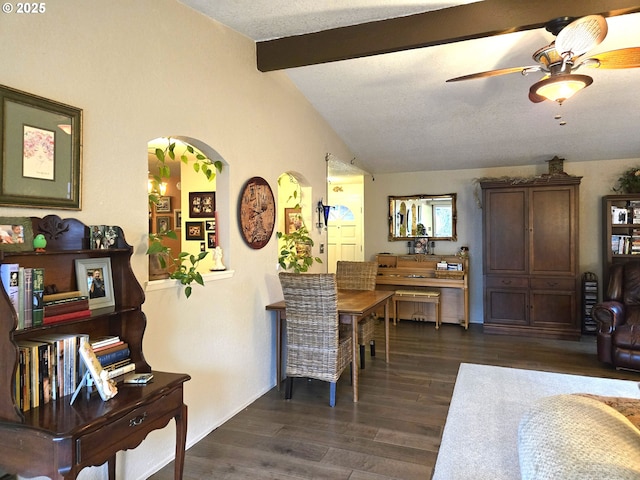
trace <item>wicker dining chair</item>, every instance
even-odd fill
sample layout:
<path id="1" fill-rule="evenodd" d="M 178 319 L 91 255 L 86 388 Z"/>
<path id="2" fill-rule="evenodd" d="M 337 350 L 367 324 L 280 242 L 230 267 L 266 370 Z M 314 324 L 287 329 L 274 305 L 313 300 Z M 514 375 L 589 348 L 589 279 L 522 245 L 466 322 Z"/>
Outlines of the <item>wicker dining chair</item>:
<path id="1" fill-rule="evenodd" d="M 377 272 L 378 266 L 376 262 L 350 261 L 337 261 L 336 276 L 338 289 L 357 290 L 375 290 Z M 360 368 L 365 369 L 365 345 L 370 344 L 371 357 L 375 357 L 375 340 L 374 340 L 376 316 L 373 314 L 359 322 L 357 332 L 360 355 Z"/>
<path id="2" fill-rule="evenodd" d="M 298 274 L 281 272 L 279 276 L 284 296 L 286 312 L 287 363 L 286 372 L 285 399 L 292 398 L 293 377 L 305 377 L 330 382 L 330 407 L 335 406 L 336 390 L 336 383 L 343 371 L 352 362 L 352 336 L 350 330 L 340 330 L 337 303 L 337 288 L 335 274 Z"/>

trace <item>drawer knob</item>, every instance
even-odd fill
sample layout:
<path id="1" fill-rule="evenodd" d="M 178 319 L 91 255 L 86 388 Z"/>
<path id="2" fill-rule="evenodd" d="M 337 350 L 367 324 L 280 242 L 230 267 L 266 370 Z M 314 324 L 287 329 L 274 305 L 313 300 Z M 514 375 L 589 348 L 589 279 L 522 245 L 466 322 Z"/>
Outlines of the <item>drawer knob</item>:
<path id="1" fill-rule="evenodd" d="M 548 282 L 548 286 L 553 287 L 554 287 L 558 285 L 558 282 Z"/>
<path id="2" fill-rule="evenodd" d="M 502 280 L 502 283 L 505 285 L 509 285 L 513 282 L 510 280 Z"/>
<path id="3" fill-rule="evenodd" d="M 130 427 L 134 427 L 138 426 L 143 423 L 147 415 L 146 411 L 143 414 L 138 416 L 131 419 L 130 418 L 129 425 Z"/>

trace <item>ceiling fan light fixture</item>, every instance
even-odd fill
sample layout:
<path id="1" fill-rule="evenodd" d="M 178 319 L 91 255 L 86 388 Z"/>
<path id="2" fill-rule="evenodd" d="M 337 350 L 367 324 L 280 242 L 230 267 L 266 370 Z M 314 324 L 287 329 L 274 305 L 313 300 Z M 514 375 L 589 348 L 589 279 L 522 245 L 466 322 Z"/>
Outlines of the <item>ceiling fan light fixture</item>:
<path id="1" fill-rule="evenodd" d="M 530 92 L 534 94 L 555 102 L 561 103 L 565 100 L 573 96 L 574 94 L 590 85 L 594 80 L 586 75 L 570 74 L 553 76 L 542 80 L 532 85 Z"/>

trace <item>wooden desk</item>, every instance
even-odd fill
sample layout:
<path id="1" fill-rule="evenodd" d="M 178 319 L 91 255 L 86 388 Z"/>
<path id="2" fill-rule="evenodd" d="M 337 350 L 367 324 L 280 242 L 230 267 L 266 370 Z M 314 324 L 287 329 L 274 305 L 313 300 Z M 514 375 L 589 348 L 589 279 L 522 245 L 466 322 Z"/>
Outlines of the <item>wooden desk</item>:
<path id="1" fill-rule="evenodd" d="M 338 290 L 338 311 L 341 323 L 352 325 L 352 345 L 353 401 L 358 402 L 358 367 L 357 356 L 359 350 L 357 340 L 357 323 L 363 318 L 367 316 L 384 304 L 385 318 L 385 361 L 389 363 L 389 304 L 394 292 L 377 290 L 372 291 Z M 283 300 L 266 306 L 266 310 L 276 312 L 276 383 L 280 391 L 282 370 L 282 335 L 284 330 L 281 326 L 286 318 L 285 302 Z"/>
<path id="2" fill-rule="evenodd" d="M 159 372 L 154 372 L 154 380 L 145 386 L 118 384 L 118 395 L 104 403 L 96 393 L 87 400 L 83 391 L 73 405 L 69 405 L 70 396 L 66 396 L 47 405 L 27 411 L 23 423 L 7 422 L 0 423 L 0 463 L 7 471 L 28 477 L 47 476 L 55 480 L 74 479 L 84 467 L 101 465 L 108 461 L 108 478 L 114 480 L 116 452 L 137 447 L 151 431 L 165 427 L 171 419 L 175 419 L 176 435 L 175 480 L 182 479 L 187 429 L 187 407 L 183 402 L 183 383 L 191 378 L 187 375 Z"/>
<path id="3" fill-rule="evenodd" d="M 446 303 L 447 295 L 447 290 L 461 291 L 463 299 L 463 313 L 462 318 L 456 318 L 464 328 L 468 330 L 469 322 L 469 288 L 468 284 L 469 268 L 469 257 L 462 258 L 455 256 L 427 255 L 421 254 L 407 255 L 378 254 L 377 258 L 378 264 L 378 275 L 376 281 L 376 288 L 382 289 L 405 290 L 409 287 L 418 290 L 423 288 L 438 289 L 441 293 L 440 301 L 442 306 Z M 460 278 L 436 278 L 436 264 L 442 260 L 452 263 L 460 263 L 464 269 L 460 272 L 454 272 L 460 274 Z M 453 275 L 454 273 L 443 272 L 442 275 Z M 394 312 L 395 319 L 398 312 Z"/>

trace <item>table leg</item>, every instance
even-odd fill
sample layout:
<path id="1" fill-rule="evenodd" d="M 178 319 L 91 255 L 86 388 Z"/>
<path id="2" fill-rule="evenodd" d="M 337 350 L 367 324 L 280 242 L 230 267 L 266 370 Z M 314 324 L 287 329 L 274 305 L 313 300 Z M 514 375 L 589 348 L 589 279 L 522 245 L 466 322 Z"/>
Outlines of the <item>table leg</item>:
<path id="1" fill-rule="evenodd" d="M 276 310 L 276 382 L 277 390 L 280 391 L 281 387 L 281 381 L 282 359 L 282 318 L 280 310 Z"/>
<path id="2" fill-rule="evenodd" d="M 469 290 L 465 288 L 463 292 L 464 302 L 464 326 L 465 330 L 468 330 L 469 322 Z"/>
<path id="3" fill-rule="evenodd" d="M 175 480 L 182 480 L 183 474 L 185 456 L 187 429 L 187 407 L 184 403 L 179 413 L 175 416 L 176 430 L 176 443 L 175 466 L 174 476 Z"/>
<path id="4" fill-rule="evenodd" d="M 116 455 L 114 454 L 113 456 L 109 458 L 107 463 L 108 469 L 108 479 L 111 480 L 115 480 L 116 478 Z"/>
<path id="5" fill-rule="evenodd" d="M 352 376 L 353 390 L 353 403 L 358 402 L 358 366 L 357 357 L 359 348 L 357 340 L 357 335 L 358 317 L 355 315 L 351 315 L 352 335 L 352 366 L 351 371 L 353 372 Z"/>
<path id="6" fill-rule="evenodd" d="M 389 354 L 390 349 L 389 344 L 389 318 L 390 302 L 391 304 L 390 298 L 386 300 L 384 309 L 385 313 L 385 347 L 386 359 L 386 363 L 389 363 L 390 359 Z"/>

